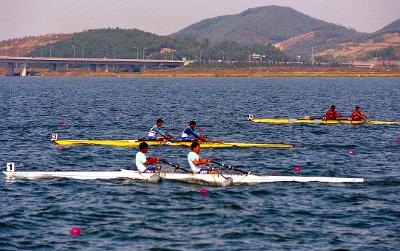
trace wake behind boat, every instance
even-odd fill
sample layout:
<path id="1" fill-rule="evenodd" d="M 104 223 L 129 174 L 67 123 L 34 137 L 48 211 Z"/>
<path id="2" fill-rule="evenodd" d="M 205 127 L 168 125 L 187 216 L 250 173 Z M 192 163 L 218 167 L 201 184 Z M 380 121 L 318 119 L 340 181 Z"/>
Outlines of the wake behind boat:
<path id="1" fill-rule="evenodd" d="M 358 120 L 344 119 L 330 120 L 326 120 L 322 118 L 314 118 L 307 116 L 303 118 L 254 118 L 253 115 L 249 115 L 248 120 L 252 122 L 259 123 L 282 124 L 292 124 L 296 123 L 313 124 L 360 124 L 383 125 L 391 125 L 400 124 L 400 122 L 392 121 L 387 121 L 365 120 Z"/>
<path id="2" fill-rule="evenodd" d="M 57 144 L 62 145 L 101 145 L 123 147 L 134 147 L 139 146 L 140 142 L 145 142 L 151 146 L 171 146 L 186 147 L 190 147 L 193 142 L 191 141 L 171 141 L 165 142 L 161 141 L 145 140 L 133 139 L 135 140 L 117 139 L 108 139 L 104 140 L 90 139 L 79 140 L 73 139 L 69 140 L 59 139 L 57 134 L 52 134 L 52 141 Z M 224 142 L 210 141 L 200 143 L 202 148 L 218 148 L 241 147 L 249 147 L 272 148 L 292 148 L 295 146 L 293 144 L 279 143 L 254 143 L 232 142 Z"/>
<path id="3" fill-rule="evenodd" d="M 138 171 L 134 171 L 122 169 L 119 171 L 103 171 L 85 172 L 81 171 L 73 172 L 64 172 L 60 171 L 56 172 L 42 172 L 38 171 L 30 172 L 16 172 L 14 163 L 7 163 L 7 171 L 3 172 L 8 179 L 19 178 L 30 179 L 53 178 L 63 178 L 83 180 L 104 179 L 129 179 L 157 183 L 157 177 L 164 180 L 178 181 L 183 182 L 201 184 L 222 186 L 231 185 L 239 185 L 263 183 L 278 182 L 312 182 L 335 183 L 359 183 L 364 182 L 364 178 L 350 178 L 328 177 L 312 177 L 290 176 L 274 176 L 251 174 L 233 174 L 229 173 L 219 174 L 202 174 L 170 172 L 161 171 L 157 173 L 139 173 Z"/>

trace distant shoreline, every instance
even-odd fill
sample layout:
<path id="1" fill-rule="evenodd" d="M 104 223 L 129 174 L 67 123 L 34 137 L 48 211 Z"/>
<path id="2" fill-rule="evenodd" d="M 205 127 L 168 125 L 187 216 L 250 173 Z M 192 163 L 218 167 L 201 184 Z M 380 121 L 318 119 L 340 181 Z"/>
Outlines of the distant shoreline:
<path id="1" fill-rule="evenodd" d="M 319 67 L 311 68 L 305 67 L 301 68 L 289 67 L 266 67 L 244 68 L 231 69 L 207 68 L 185 68 L 171 69 L 166 69 L 150 70 L 143 72 L 102 72 L 104 71 L 91 72 L 86 70 L 76 69 L 71 69 L 68 71 L 50 71 L 46 69 L 35 69 L 28 71 L 32 73 L 36 76 L 72 77 L 121 77 L 132 78 L 155 77 L 162 77 L 169 78 L 173 77 L 190 78 L 203 78 L 226 77 L 242 77 L 240 78 L 253 77 L 257 78 L 260 77 L 270 78 L 281 77 L 400 77 L 400 68 L 382 67 L 378 68 L 332 68 Z M 4 76 L 6 74 L 5 69 L 1 69 L 0 74 Z"/>

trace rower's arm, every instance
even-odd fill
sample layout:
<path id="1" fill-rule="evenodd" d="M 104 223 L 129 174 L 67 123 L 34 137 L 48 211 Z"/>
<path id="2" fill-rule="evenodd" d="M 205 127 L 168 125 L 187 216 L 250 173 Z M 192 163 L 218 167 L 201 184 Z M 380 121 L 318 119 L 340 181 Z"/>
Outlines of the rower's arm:
<path id="1" fill-rule="evenodd" d="M 193 136 L 199 139 L 201 139 L 201 135 L 196 132 L 193 130 Z"/>
<path id="2" fill-rule="evenodd" d="M 160 161 L 160 158 L 149 157 L 145 160 L 147 161 L 143 164 L 146 165 L 150 165 L 154 163 L 156 163 Z"/>
<path id="3" fill-rule="evenodd" d="M 189 127 L 187 127 L 184 131 L 184 133 L 188 134 L 186 135 L 191 135 L 195 137 L 196 138 L 200 139 L 201 137 L 197 132 L 196 134 L 195 130 Z"/>
<path id="4" fill-rule="evenodd" d="M 197 160 L 193 160 L 193 162 L 192 160 L 193 164 L 198 165 L 203 165 L 208 164 L 213 161 L 211 160 L 213 159 L 209 159 L 201 158 Z"/>
<path id="5" fill-rule="evenodd" d="M 159 134 L 163 137 L 167 139 L 167 137 L 168 139 L 167 134 L 165 134 L 163 130 L 160 128 L 155 128 L 155 129 L 157 132 Z"/>

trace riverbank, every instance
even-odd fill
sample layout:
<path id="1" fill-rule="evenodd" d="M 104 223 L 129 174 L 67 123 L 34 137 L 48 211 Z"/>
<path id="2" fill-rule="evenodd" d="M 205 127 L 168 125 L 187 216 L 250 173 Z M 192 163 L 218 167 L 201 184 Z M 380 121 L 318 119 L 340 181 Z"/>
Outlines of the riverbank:
<path id="1" fill-rule="evenodd" d="M 91 72 L 87 70 L 77 69 L 71 69 L 67 71 L 50 71 L 47 69 L 34 69 L 28 70 L 32 75 L 39 76 L 60 76 L 83 77 L 185 77 L 194 78 L 198 77 L 202 78 L 217 77 L 400 77 L 400 68 L 383 67 L 375 68 L 357 68 L 353 67 L 349 68 L 335 67 L 330 68 L 324 67 L 256 67 L 231 69 L 227 68 L 197 68 L 183 67 L 176 69 L 157 69 L 147 70 L 144 72 L 133 72 L 111 71 L 107 72 L 98 70 L 97 72 Z M 3 69 L 0 73 L 1 75 L 5 75 L 5 70 Z"/>

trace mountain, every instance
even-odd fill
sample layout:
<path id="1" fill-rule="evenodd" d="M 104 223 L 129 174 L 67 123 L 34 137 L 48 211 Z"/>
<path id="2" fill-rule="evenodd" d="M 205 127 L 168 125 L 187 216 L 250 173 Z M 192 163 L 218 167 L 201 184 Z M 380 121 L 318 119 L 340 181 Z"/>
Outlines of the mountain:
<path id="1" fill-rule="evenodd" d="M 400 33 L 400 19 L 397 20 L 384 27 L 376 33 L 381 33 L 379 34 L 386 33 Z"/>
<path id="2" fill-rule="evenodd" d="M 49 35 L 37 36 L 29 36 L 21 38 L 12 39 L 0 41 L 0 46 L 1 56 L 23 56 L 27 55 L 32 51 L 38 48 L 42 48 L 46 47 L 46 45 L 69 39 L 74 36 L 72 34 L 47 34 Z M 42 50 L 39 54 L 39 56 L 41 52 L 42 54 L 47 52 Z"/>
<path id="3" fill-rule="evenodd" d="M 169 59 L 186 58 L 190 60 L 198 60 L 247 61 L 252 53 L 269 61 L 287 60 L 290 54 L 294 59 L 301 55 L 301 60 L 310 60 L 312 52 L 319 59 L 329 60 L 344 59 L 367 59 L 372 57 L 385 58 L 399 58 L 400 32 L 400 20 L 395 21 L 374 33 L 361 33 L 354 30 L 313 18 L 288 7 L 266 6 L 246 10 L 239 14 L 223 16 L 207 19 L 191 25 L 184 29 L 168 36 L 163 36 L 135 29 L 96 29 L 70 34 L 52 34 L 44 36 L 15 39 L 0 42 L 0 55 L 19 56 L 25 55 L 37 57 L 42 56 L 50 56 L 50 50 L 53 57 L 73 57 L 75 52 L 76 57 L 140 58 Z"/>
<path id="4" fill-rule="evenodd" d="M 50 47 L 52 52 L 51 57 L 71 57 L 112 58 L 135 58 L 158 59 L 179 59 L 186 58 L 189 60 L 197 60 L 201 57 L 202 61 L 210 60 L 235 61 L 247 61 L 249 56 L 249 51 L 264 55 L 272 61 L 283 60 L 287 59 L 286 55 L 271 45 L 240 45 L 234 42 L 223 42 L 216 44 L 211 44 L 207 41 L 199 42 L 193 38 L 183 37 L 161 36 L 136 29 L 109 29 L 94 29 L 72 34 L 64 39 L 49 43 L 35 46 L 27 55 L 37 57 L 42 55 L 46 57 L 50 56 Z"/>
<path id="5" fill-rule="evenodd" d="M 400 19 L 395 21 L 375 32 L 370 34 L 366 34 L 361 38 L 356 41 L 347 41 L 335 45 L 325 50 L 319 51 L 315 56 L 326 58 L 342 58 L 360 60 L 383 59 L 400 60 Z"/>
<path id="6" fill-rule="evenodd" d="M 368 60 L 373 58 L 386 59 L 400 59 L 400 33 L 386 33 L 384 34 L 376 34 L 357 42 L 346 42 L 338 44 L 330 48 L 315 53 L 316 57 L 324 58 L 326 60 L 332 60 L 340 58 L 344 59 L 359 60 Z"/>
<path id="7" fill-rule="evenodd" d="M 356 40 L 363 36 L 364 34 L 348 28 L 316 19 L 299 12 L 289 7 L 271 6 L 266 6 L 246 10 L 240 14 L 223 16 L 207 19 L 191 25 L 172 35 L 182 37 L 186 36 L 195 38 L 199 41 L 203 40 L 207 38 L 213 43 L 217 43 L 225 40 L 229 41 L 233 41 L 243 45 L 256 43 L 259 44 L 274 44 L 290 52 L 311 54 L 312 47 L 317 50 L 322 50 L 344 41 Z"/>

